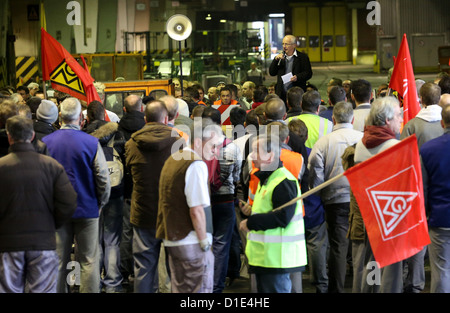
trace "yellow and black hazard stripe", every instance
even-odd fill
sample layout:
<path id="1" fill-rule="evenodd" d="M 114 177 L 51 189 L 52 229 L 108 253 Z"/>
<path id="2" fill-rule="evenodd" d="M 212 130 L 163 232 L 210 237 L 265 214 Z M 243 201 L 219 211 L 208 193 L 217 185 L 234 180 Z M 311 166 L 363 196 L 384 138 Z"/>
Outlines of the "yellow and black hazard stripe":
<path id="1" fill-rule="evenodd" d="M 7 68 L 6 61 L 4 58 L 0 58 L 0 87 L 5 87 L 8 85 Z"/>
<path id="2" fill-rule="evenodd" d="M 30 82 L 36 81 L 36 77 L 38 76 L 38 64 L 35 57 L 16 57 L 16 77 L 17 81 L 16 83 L 17 87 L 22 86 L 27 86 Z"/>

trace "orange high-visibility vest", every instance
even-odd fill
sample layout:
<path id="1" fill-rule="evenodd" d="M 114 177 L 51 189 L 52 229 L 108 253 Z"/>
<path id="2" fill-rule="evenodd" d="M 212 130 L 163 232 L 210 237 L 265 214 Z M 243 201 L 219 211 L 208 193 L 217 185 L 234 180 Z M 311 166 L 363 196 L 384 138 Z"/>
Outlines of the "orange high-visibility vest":
<path id="1" fill-rule="evenodd" d="M 297 178 L 298 178 L 302 169 L 304 160 L 301 154 L 285 149 L 281 149 L 280 159 L 283 163 L 283 166 Z M 253 206 L 254 196 L 258 188 L 259 180 L 255 173 L 259 171 L 254 165 L 252 161 L 252 171 L 250 172 L 249 189 L 248 201 L 249 205 Z M 303 211 L 303 215 L 305 214 L 304 207 L 302 202 Z"/>

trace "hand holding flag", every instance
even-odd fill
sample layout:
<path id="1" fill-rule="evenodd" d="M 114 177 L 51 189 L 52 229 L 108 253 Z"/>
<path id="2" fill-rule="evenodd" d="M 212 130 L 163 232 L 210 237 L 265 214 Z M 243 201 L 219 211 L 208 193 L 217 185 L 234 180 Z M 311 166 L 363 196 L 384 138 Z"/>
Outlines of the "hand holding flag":
<path id="1" fill-rule="evenodd" d="M 361 212 L 374 256 L 380 268 L 407 259 L 422 250 L 430 241 L 424 203 L 422 176 L 417 140 L 415 133 L 394 146 L 351 168 L 330 180 L 285 204 L 274 210 L 278 210 L 290 205 L 322 189 L 345 176 L 348 180 Z"/>

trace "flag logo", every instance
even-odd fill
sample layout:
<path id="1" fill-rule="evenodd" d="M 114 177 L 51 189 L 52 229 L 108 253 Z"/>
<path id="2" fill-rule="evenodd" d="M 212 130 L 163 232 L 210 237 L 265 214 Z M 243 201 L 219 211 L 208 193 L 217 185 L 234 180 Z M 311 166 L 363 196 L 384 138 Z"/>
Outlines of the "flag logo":
<path id="1" fill-rule="evenodd" d="M 230 117 L 230 113 L 233 108 L 238 107 L 240 107 L 237 105 L 212 105 L 212 107 L 218 110 L 221 114 L 221 121 L 222 125 L 231 125 Z"/>
<path id="2" fill-rule="evenodd" d="M 81 81 L 77 75 L 70 67 L 65 61 L 64 61 L 51 72 L 50 77 L 52 83 L 58 84 L 66 87 L 72 90 L 81 94 L 85 95 L 85 91 L 83 85 Z"/>
<path id="3" fill-rule="evenodd" d="M 418 189 L 414 190 L 400 190 L 390 191 L 385 187 L 400 186 L 398 182 L 411 177 L 417 178 L 418 176 L 413 165 L 395 174 L 383 181 L 367 188 L 366 192 L 371 203 L 372 209 L 376 218 L 383 242 L 405 234 L 423 222 L 423 218 L 414 223 L 405 223 L 405 220 L 408 220 L 408 215 L 414 206 L 421 205 L 415 201 L 420 201 Z"/>

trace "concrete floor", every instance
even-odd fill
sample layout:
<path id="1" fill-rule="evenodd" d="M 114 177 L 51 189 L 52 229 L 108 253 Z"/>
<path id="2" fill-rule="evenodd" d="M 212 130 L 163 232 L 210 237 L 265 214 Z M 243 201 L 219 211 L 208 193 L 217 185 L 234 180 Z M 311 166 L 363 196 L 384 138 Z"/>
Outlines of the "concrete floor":
<path id="1" fill-rule="evenodd" d="M 241 278 L 234 280 L 230 286 L 226 286 L 223 293 L 251 293 L 251 284 L 250 279 L 247 274 L 245 268 L 241 272 Z M 315 287 L 311 284 L 310 279 L 310 274 L 307 266 L 306 269 L 302 276 L 302 281 L 303 293 L 316 293 Z M 429 263 L 427 258 L 425 264 L 425 285 L 424 289 L 421 293 L 430 293 L 430 268 Z M 345 293 L 352 293 L 352 281 L 353 277 L 351 272 L 348 267 L 345 283 Z"/>

